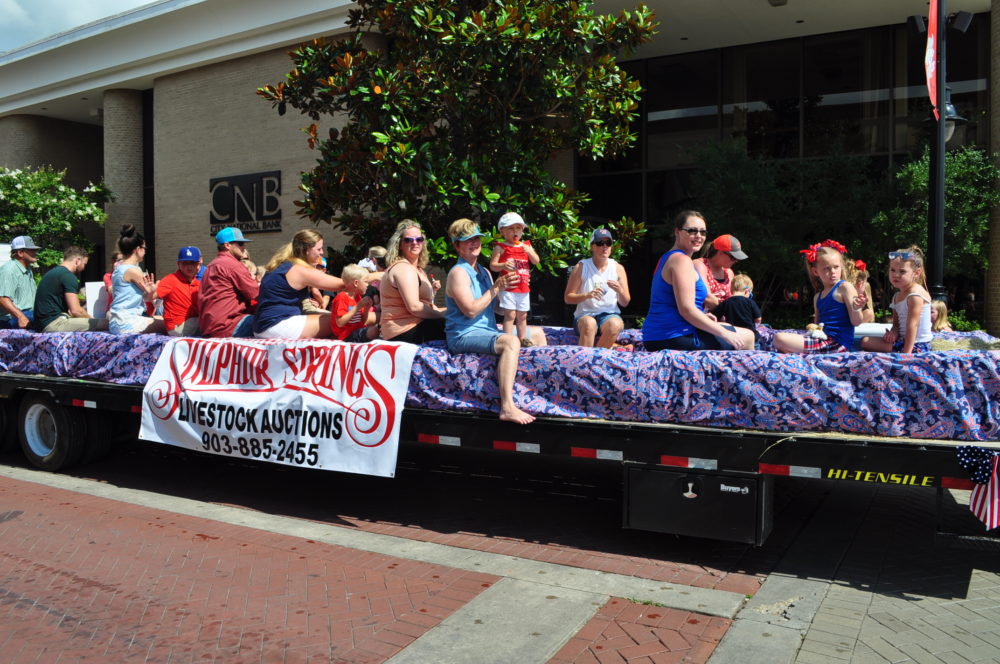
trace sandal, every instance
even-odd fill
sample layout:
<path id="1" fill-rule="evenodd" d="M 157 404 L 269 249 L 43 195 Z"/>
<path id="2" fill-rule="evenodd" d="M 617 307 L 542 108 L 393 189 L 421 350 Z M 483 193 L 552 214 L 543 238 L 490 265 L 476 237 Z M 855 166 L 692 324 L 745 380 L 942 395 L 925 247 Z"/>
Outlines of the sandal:
<path id="1" fill-rule="evenodd" d="M 521 347 L 532 347 L 534 346 L 533 342 L 529 339 L 525 338 L 521 340 Z"/>

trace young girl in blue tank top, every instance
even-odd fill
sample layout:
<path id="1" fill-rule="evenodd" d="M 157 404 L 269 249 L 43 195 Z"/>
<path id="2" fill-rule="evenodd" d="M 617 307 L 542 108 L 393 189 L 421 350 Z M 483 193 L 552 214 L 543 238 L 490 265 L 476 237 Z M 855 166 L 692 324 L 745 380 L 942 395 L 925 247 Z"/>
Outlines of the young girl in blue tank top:
<path id="1" fill-rule="evenodd" d="M 822 324 L 826 339 L 809 337 L 796 333 L 779 333 L 775 335 L 774 342 L 775 349 L 781 352 L 816 353 L 850 352 L 854 341 L 854 328 L 861 324 L 864 303 L 851 283 L 844 279 L 844 255 L 846 248 L 831 239 L 803 251 L 807 272 L 815 288 L 819 291 L 814 297 L 814 323 Z"/>
<path id="2" fill-rule="evenodd" d="M 923 270 L 923 253 L 919 247 L 913 246 L 889 253 L 889 278 L 891 283 L 898 291 L 890 304 L 893 314 L 893 325 L 882 338 L 864 337 L 861 341 L 861 347 L 866 350 L 884 352 L 900 352 L 904 353 L 927 352 L 931 350 L 930 343 L 933 337 L 931 318 L 931 298 L 926 288 L 925 276 Z"/>

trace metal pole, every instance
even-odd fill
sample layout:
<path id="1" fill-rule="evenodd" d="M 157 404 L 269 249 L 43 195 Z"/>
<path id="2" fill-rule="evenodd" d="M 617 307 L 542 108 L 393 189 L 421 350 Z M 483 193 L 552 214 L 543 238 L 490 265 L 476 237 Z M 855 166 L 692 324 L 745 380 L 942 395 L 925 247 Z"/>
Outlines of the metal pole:
<path id="1" fill-rule="evenodd" d="M 938 0 L 937 35 L 937 42 L 935 46 L 937 95 L 935 106 L 939 110 L 930 152 L 928 231 L 928 258 L 927 273 L 930 295 L 934 300 L 947 300 L 947 294 L 943 283 L 944 261 L 945 186 L 946 102 L 946 51 L 948 23 L 946 0 Z"/>

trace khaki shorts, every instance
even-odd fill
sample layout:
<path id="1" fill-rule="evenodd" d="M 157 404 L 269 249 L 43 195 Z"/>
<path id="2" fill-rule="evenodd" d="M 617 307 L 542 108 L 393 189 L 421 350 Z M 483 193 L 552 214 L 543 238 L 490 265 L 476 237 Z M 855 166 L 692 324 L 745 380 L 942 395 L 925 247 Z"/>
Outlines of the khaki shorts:
<path id="1" fill-rule="evenodd" d="M 51 322 L 44 328 L 43 332 L 70 332 L 93 331 L 108 331 L 108 323 L 107 319 L 99 318 L 81 318 L 71 317 L 67 314 L 62 314 Z"/>
<path id="2" fill-rule="evenodd" d="M 198 326 L 199 318 L 197 317 L 187 319 L 183 324 L 167 330 L 167 335 L 174 337 L 179 337 L 183 336 L 187 337 L 200 335 Z"/>

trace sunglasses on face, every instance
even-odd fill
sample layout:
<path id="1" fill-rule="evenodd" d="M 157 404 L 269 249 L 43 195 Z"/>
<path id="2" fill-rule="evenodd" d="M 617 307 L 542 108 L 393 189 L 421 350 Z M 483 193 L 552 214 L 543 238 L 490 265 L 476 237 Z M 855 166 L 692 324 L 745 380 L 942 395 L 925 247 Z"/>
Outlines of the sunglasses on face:
<path id="1" fill-rule="evenodd" d="M 691 228 L 682 228 L 682 230 L 692 236 L 700 235 L 706 237 L 707 237 L 707 229 Z"/>
<path id="2" fill-rule="evenodd" d="M 419 244 L 425 242 L 425 237 L 421 236 L 415 237 L 402 237 L 402 241 L 407 244 Z"/>
<path id="3" fill-rule="evenodd" d="M 912 252 L 892 251 L 894 252 L 889 252 L 888 256 L 889 260 L 893 260 L 898 259 L 903 261 L 907 261 L 912 259 L 914 255 Z"/>
<path id="4" fill-rule="evenodd" d="M 245 246 L 245 242 L 234 242 L 231 244 L 234 244 L 239 247 L 241 247 L 241 248 Z"/>
<path id="5" fill-rule="evenodd" d="M 601 247 L 608 247 L 612 246 L 612 242 L 608 240 L 600 240 L 602 241 L 597 241 L 592 243 L 593 245 Z"/>

